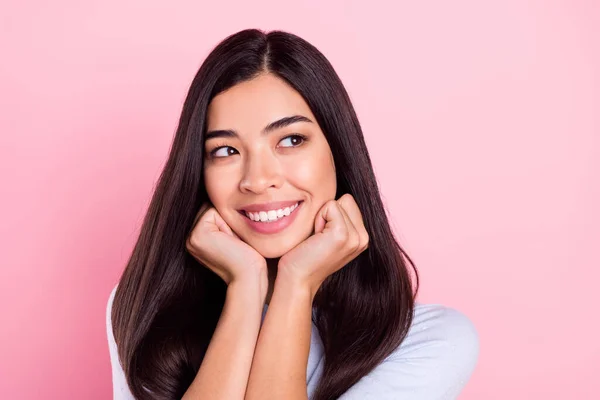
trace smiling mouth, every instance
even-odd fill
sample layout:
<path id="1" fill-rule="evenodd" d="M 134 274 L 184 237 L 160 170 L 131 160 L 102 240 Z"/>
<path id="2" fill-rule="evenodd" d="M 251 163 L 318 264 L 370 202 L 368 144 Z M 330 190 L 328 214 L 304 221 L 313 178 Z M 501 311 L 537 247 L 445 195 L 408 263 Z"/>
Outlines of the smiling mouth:
<path id="1" fill-rule="evenodd" d="M 288 217 L 294 213 L 303 202 L 302 200 L 291 206 L 276 210 L 263 211 L 255 212 L 250 212 L 242 210 L 237 210 L 240 214 L 254 222 L 261 223 L 271 223 L 279 221 Z"/>

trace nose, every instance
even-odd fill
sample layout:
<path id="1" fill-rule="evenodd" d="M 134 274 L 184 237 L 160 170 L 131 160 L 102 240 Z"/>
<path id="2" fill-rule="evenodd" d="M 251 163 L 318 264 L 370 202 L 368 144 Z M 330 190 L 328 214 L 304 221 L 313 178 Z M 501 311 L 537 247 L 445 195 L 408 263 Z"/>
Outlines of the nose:
<path id="1" fill-rule="evenodd" d="M 263 151 L 252 154 L 248 153 L 244 166 L 244 172 L 240 184 L 240 192 L 245 193 L 263 194 L 269 188 L 281 188 L 284 178 L 281 170 L 281 166 L 275 156 L 267 151 Z"/>

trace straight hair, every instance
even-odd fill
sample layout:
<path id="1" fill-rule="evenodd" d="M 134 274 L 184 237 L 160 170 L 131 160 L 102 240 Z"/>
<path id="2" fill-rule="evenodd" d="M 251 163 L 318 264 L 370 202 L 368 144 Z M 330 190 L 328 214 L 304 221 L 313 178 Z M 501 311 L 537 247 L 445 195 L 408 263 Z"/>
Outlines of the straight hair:
<path id="1" fill-rule="evenodd" d="M 208 105 L 215 96 L 237 84 L 267 73 L 275 75 L 293 87 L 306 101 L 328 141 L 336 168 L 337 190 L 336 199 L 347 192 L 353 196 L 362 214 L 370 240 L 368 249 L 324 281 L 315 295 L 313 319 L 323 343 L 324 370 L 313 396 L 314 400 L 336 399 L 378 365 L 399 346 L 406 336 L 412 322 L 414 303 L 419 287 L 419 276 L 413 262 L 396 240 L 389 223 L 359 122 L 346 90 L 331 64 L 317 48 L 298 36 L 282 31 L 263 32 L 257 29 L 246 29 L 227 37 L 211 51 L 194 77 L 185 100 L 168 158 L 157 183 L 138 238 L 118 285 L 113 304 L 111 318 L 120 361 L 132 394 L 138 399 L 180 399 L 191 384 L 199 369 L 224 306 L 226 285 L 219 277 L 192 257 L 186 249 L 186 240 L 192 229 L 196 214 L 203 203 L 209 201 L 203 180 L 203 153 Z M 414 270 L 416 283 L 414 291 L 409 266 Z"/>

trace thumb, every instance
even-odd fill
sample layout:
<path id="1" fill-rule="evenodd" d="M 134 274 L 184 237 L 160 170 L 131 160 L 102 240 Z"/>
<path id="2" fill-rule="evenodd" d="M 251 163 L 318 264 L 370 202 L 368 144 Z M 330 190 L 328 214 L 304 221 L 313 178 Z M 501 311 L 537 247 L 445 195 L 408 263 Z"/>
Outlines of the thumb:
<path id="1" fill-rule="evenodd" d="M 329 228 L 338 223 L 345 224 L 344 219 L 341 213 L 335 200 L 329 200 L 319 211 L 315 219 L 315 233 L 319 233 L 323 231 L 326 227 Z"/>
<path id="2" fill-rule="evenodd" d="M 220 232 L 222 232 L 230 236 L 238 238 L 237 236 L 232 230 L 229 226 L 216 210 L 215 209 L 214 218 L 214 222 Z"/>
<path id="3" fill-rule="evenodd" d="M 327 201 L 321 208 L 317 213 L 314 224 L 314 234 L 322 232 L 325 226 L 327 221 L 325 216 L 327 211 L 326 210 L 329 203 Z"/>

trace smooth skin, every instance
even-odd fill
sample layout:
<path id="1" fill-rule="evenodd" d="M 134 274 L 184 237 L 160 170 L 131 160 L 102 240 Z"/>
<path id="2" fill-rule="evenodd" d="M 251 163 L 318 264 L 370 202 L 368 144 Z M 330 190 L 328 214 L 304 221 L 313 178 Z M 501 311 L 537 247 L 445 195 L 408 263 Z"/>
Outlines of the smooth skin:
<path id="1" fill-rule="evenodd" d="M 186 245 L 190 253 L 224 280 L 228 286 L 224 308 L 197 376 L 185 394 L 183 399 L 307 399 L 306 370 L 310 345 L 312 302 L 319 287 L 327 277 L 341 268 L 367 248 L 369 239 L 359 209 L 351 195 L 346 194 L 335 201 L 336 183 L 335 168 L 329 146 L 309 107 L 295 90 L 274 75 L 264 74 L 252 80 L 239 84 L 215 97 L 209 106 L 207 131 L 234 130 L 236 136 L 207 139 L 205 149 L 204 179 L 210 202 L 202 206 Z M 296 219 L 289 227 L 276 234 L 264 235 L 252 230 L 238 211 L 245 205 L 280 200 L 303 200 Z M 298 115 L 307 118 L 263 133 L 268 124 L 281 118 Z M 261 328 L 260 322 L 265 302 L 270 305 Z"/>
<path id="2" fill-rule="evenodd" d="M 369 239 L 363 223 L 359 209 L 351 195 L 345 194 L 340 199 L 327 202 L 317 215 L 315 222 L 315 234 L 281 257 L 278 266 L 278 273 L 271 303 L 261 329 L 253 361 L 245 399 L 307 399 L 306 380 L 306 371 L 310 346 L 312 303 L 317 290 L 326 277 L 337 271 L 367 248 Z"/>
<path id="3" fill-rule="evenodd" d="M 236 236 L 214 208 L 206 204 L 200 208 L 193 230 L 186 243 L 186 248 L 195 258 L 222 278 L 228 286 L 223 310 L 200 368 L 194 380 L 184 395 L 183 399 L 243 399 L 260 325 L 260 320 L 267 291 L 266 260 L 251 247 Z"/>

